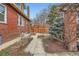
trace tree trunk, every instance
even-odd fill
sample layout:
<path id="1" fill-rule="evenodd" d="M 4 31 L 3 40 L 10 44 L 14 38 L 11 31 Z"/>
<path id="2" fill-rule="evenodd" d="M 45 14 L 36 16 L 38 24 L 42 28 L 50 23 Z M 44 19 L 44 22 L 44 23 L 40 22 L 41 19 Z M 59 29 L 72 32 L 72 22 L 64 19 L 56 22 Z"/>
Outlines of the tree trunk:
<path id="1" fill-rule="evenodd" d="M 68 50 L 71 51 L 77 51 L 77 44 L 76 31 L 76 16 L 75 12 L 70 10 L 71 11 L 66 11 L 64 14 L 64 36 L 65 44 Z"/>

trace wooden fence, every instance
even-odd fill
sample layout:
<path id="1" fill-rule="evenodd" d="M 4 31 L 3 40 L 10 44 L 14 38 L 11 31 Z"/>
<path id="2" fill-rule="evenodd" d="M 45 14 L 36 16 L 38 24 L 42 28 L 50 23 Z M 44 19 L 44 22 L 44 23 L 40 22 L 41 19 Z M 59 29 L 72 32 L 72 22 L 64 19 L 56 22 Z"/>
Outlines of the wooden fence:
<path id="1" fill-rule="evenodd" d="M 47 33 L 48 31 L 48 26 L 42 25 L 33 25 L 31 28 L 31 32 L 42 33 Z"/>

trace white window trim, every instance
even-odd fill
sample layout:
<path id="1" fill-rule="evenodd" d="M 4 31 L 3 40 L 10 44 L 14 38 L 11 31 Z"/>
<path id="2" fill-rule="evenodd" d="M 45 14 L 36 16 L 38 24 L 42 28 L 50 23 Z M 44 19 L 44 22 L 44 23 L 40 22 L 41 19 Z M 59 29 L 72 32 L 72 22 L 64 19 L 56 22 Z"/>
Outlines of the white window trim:
<path id="1" fill-rule="evenodd" d="M 5 5 L 1 4 L 0 5 L 1 5 L 5 7 L 4 19 L 4 21 L 0 21 L 0 23 L 7 23 L 7 7 Z"/>
<path id="2" fill-rule="evenodd" d="M 22 16 L 20 16 L 18 13 L 18 23 L 17 21 L 19 27 L 20 26 L 24 26 L 25 22 L 24 18 Z M 21 25 L 20 23 L 20 19 L 23 21 L 24 21 Z M 21 17 L 22 17 L 23 18 L 19 18 Z"/>
<path id="3" fill-rule="evenodd" d="M 19 27 L 20 25 L 20 15 L 18 13 L 18 20 L 17 23 Z"/>

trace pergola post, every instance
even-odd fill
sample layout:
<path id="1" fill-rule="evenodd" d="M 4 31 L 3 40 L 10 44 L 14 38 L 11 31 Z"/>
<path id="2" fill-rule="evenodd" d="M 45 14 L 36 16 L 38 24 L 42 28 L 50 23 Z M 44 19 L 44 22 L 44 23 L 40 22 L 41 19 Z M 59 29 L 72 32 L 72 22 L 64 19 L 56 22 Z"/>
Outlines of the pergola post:
<path id="1" fill-rule="evenodd" d="M 69 12 L 67 9 L 65 13 L 64 11 L 64 38 L 65 44 L 68 50 L 71 51 L 77 51 L 77 43 L 76 30 L 76 15 L 74 11 L 70 10 Z"/>

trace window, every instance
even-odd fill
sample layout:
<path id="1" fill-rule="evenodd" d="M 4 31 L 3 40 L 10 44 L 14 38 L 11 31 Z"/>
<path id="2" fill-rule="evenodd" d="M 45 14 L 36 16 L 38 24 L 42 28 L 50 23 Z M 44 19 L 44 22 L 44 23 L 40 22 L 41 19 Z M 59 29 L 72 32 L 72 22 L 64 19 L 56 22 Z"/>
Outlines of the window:
<path id="1" fill-rule="evenodd" d="M 18 26 L 24 26 L 24 18 L 22 16 L 18 15 Z"/>
<path id="2" fill-rule="evenodd" d="M 79 13 L 77 13 L 77 23 L 79 23 Z"/>
<path id="3" fill-rule="evenodd" d="M 6 23 L 6 17 L 7 19 L 6 14 L 6 7 L 2 4 L 0 4 L 0 23 Z"/>

